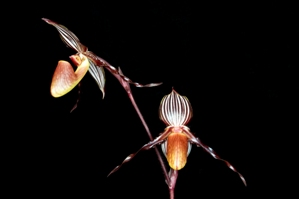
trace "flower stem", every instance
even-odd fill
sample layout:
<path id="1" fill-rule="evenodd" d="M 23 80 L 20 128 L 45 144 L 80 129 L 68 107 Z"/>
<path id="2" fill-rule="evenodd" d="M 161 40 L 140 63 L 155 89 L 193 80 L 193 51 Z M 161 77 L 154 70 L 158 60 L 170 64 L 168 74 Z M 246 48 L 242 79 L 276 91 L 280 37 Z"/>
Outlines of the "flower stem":
<path id="1" fill-rule="evenodd" d="M 170 181 L 168 185 L 169 187 L 170 199 L 174 199 L 174 191 L 178 175 L 178 171 L 176 170 L 170 169 L 169 176 Z"/>
<path id="2" fill-rule="evenodd" d="M 114 72 L 110 67 L 106 67 L 106 69 L 110 71 L 119 81 L 127 93 L 130 100 L 141 121 L 151 141 L 153 140 L 152 134 L 151 133 L 138 107 L 131 91 L 130 84 L 122 78 L 119 74 Z M 154 149 L 157 155 L 159 161 L 162 168 L 163 173 L 167 184 L 169 185 L 170 181 L 166 168 L 160 153 L 158 149 L 155 147 Z"/>
<path id="3" fill-rule="evenodd" d="M 144 119 L 143 116 L 140 111 L 136 103 L 132 94 L 133 93 L 128 93 L 129 99 L 130 99 L 132 104 L 136 111 L 145 129 L 151 141 L 153 140 L 152 134 L 151 133 L 147 125 L 147 124 Z M 161 155 L 159 151 L 155 146 L 154 149 L 157 155 L 159 161 L 161 165 L 166 182 L 169 182 L 170 180 L 167 174 L 167 171 L 164 163 L 162 159 Z"/>

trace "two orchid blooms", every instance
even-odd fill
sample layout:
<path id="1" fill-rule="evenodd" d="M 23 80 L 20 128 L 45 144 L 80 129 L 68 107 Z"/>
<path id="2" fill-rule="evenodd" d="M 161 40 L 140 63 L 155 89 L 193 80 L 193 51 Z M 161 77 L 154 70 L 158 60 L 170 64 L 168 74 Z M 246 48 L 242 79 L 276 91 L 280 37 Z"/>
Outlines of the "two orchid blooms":
<path id="1" fill-rule="evenodd" d="M 192 117 L 192 107 L 187 97 L 179 95 L 173 88 L 172 92 L 164 97 L 161 102 L 159 109 L 159 117 L 167 126 L 164 131 L 156 138 L 151 140 L 135 153 L 130 155 L 118 166 L 110 172 L 108 176 L 116 171 L 125 163 L 131 160 L 139 151 L 153 148 L 160 143 L 163 152 L 167 160 L 170 167 L 169 177 L 167 183 L 171 183 L 171 178 L 173 174 L 184 167 L 187 161 L 187 157 L 191 150 L 192 144 L 194 144 L 201 147 L 213 157 L 226 163 L 229 168 L 238 174 L 246 187 L 246 182 L 243 176 L 228 162 L 220 158 L 213 149 L 204 144 L 190 132 L 190 129 L 186 126 Z M 66 61 L 59 61 L 53 76 L 50 90 L 53 97 L 61 97 L 73 89 L 82 79 L 88 71 L 95 80 L 103 94 L 103 99 L 105 94 L 105 75 L 104 68 L 110 72 L 118 79 L 129 95 L 129 98 L 131 92 L 129 84 L 133 84 L 137 87 L 151 87 L 160 85 L 162 83 L 153 83 L 144 85 L 131 81 L 128 77 L 124 76 L 120 68 L 116 69 L 103 59 L 99 57 L 87 49 L 72 32 L 65 27 L 50 20 L 43 18 L 43 20 L 57 29 L 63 42 L 69 47 L 78 52 L 74 55 L 70 56 L 71 62 L 78 68 L 74 71 L 70 63 Z M 131 103 L 134 105 L 135 101 Z"/>

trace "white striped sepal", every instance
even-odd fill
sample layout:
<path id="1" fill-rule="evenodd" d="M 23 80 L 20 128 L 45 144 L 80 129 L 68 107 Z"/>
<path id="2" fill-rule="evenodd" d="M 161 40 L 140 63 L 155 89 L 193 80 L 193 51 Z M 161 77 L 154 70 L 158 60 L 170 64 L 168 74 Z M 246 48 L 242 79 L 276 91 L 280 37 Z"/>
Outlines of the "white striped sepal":
<path id="1" fill-rule="evenodd" d="M 179 95 L 173 88 L 172 91 L 169 95 L 164 96 L 164 97 L 161 102 L 159 110 L 159 116 L 160 118 L 165 124 L 176 127 L 185 125 L 189 122 L 192 117 L 193 114 L 191 105 L 187 97 Z"/>

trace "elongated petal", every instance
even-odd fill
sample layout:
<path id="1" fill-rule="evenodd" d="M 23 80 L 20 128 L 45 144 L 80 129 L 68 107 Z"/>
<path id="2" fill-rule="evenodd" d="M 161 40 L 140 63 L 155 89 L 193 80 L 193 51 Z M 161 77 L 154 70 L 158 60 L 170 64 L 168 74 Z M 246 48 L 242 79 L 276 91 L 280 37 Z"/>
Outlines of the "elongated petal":
<path id="1" fill-rule="evenodd" d="M 164 96 L 164 97 L 161 102 L 159 110 L 160 114 L 160 118 L 165 124 L 174 126 L 178 126 L 185 125 L 189 122 L 192 117 L 192 108 L 190 103 L 188 99 L 184 96 L 179 95 L 174 89 L 173 89 L 171 93 L 168 95 Z"/>
<path id="2" fill-rule="evenodd" d="M 59 61 L 53 76 L 51 86 L 51 93 L 53 97 L 60 97 L 64 95 L 73 89 L 81 80 L 87 72 L 89 67 L 89 63 L 86 57 L 82 55 L 74 55 L 70 57 L 74 64 L 78 66 L 77 70 L 74 72 L 73 68 L 69 62 L 63 61 Z"/>
<path id="3" fill-rule="evenodd" d="M 163 83 L 155 83 L 145 84 L 145 85 L 135 82 L 134 82 L 124 75 L 119 66 L 118 69 L 117 69 L 108 63 L 107 61 L 100 57 L 96 55 L 93 52 L 89 51 L 88 51 L 84 53 L 84 54 L 98 66 L 102 66 L 104 67 L 114 75 L 121 83 L 124 87 L 127 87 L 123 84 L 127 83 L 135 85 L 137 87 L 151 87 L 160 85 Z"/>
<path id="4" fill-rule="evenodd" d="M 63 42 L 69 47 L 73 49 L 78 52 L 82 52 L 80 53 L 87 51 L 87 47 L 80 43 L 80 42 L 76 35 L 66 28 L 65 26 L 58 24 L 55 22 L 45 18 L 42 18 L 42 20 L 43 20 L 49 24 L 54 26 L 58 31 Z"/>
<path id="5" fill-rule="evenodd" d="M 106 82 L 105 76 L 105 72 L 103 67 L 101 66 L 94 65 L 96 64 L 91 60 L 89 60 L 90 65 L 89 70 L 89 72 L 92 76 L 98 85 L 103 94 L 103 99 L 105 95 L 105 80 Z"/>
<path id="6" fill-rule="evenodd" d="M 159 136 L 152 141 L 150 141 L 150 142 L 146 144 L 142 147 L 135 153 L 131 154 L 127 157 L 125 159 L 120 165 L 116 167 L 109 173 L 107 177 L 108 177 L 113 173 L 117 171 L 122 165 L 128 162 L 134 157 L 135 157 L 136 154 L 143 150 L 147 150 L 154 147 L 156 145 L 161 143 L 165 141 L 165 140 L 169 134 L 170 133 L 169 129 L 165 129 L 167 130 L 164 132 Z"/>
<path id="7" fill-rule="evenodd" d="M 139 84 L 141 83 L 134 82 L 127 77 L 125 76 L 124 75 L 121 70 L 122 69 L 118 68 L 118 72 L 122 79 L 127 82 L 134 85 L 134 86 L 139 87 L 152 87 L 161 85 L 163 83 L 151 83 L 143 85 L 145 84 Z"/>
<path id="8" fill-rule="evenodd" d="M 186 134 L 189 138 L 192 143 L 196 144 L 196 145 L 201 147 L 213 157 L 216 159 L 220 160 L 226 163 L 226 164 L 230 169 L 238 174 L 245 186 L 247 186 L 246 180 L 245 179 L 242 175 L 242 174 L 237 171 L 233 166 L 233 165 L 229 163 L 229 162 L 225 160 L 220 158 L 212 148 L 208 146 L 203 143 L 190 132 L 189 131 L 185 131 Z"/>

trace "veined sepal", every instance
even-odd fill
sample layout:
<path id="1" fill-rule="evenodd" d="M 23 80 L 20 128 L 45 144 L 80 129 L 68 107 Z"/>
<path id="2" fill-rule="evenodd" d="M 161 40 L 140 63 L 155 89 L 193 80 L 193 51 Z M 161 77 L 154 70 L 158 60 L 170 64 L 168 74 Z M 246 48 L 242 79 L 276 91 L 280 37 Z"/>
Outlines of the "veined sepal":
<path id="1" fill-rule="evenodd" d="M 162 121 L 167 125 L 176 127 L 185 125 L 189 122 L 193 115 L 192 108 L 192 107 L 187 97 L 179 95 L 174 89 L 173 89 L 171 93 L 163 97 L 163 98 L 160 105 L 159 112 L 159 116 Z"/>
<path id="2" fill-rule="evenodd" d="M 87 51 L 87 47 L 82 44 L 79 40 L 77 36 L 67 28 L 66 27 L 51 20 L 44 18 L 41 19 L 43 20 L 47 23 L 54 26 L 58 31 L 60 35 L 60 37 L 65 44 L 69 47 L 80 53 L 85 52 Z"/>

